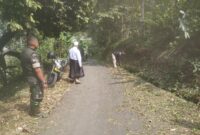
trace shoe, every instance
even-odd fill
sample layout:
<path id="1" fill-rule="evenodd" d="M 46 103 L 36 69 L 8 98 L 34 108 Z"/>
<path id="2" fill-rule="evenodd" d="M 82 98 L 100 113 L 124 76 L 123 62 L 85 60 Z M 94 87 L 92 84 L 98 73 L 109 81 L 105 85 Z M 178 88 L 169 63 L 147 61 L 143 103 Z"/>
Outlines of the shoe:
<path id="1" fill-rule="evenodd" d="M 36 118 L 47 118 L 48 116 L 48 114 L 46 113 L 44 113 L 40 112 L 42 113 L 32 114 L 30 112 L 30 116 Z"/>
<path id="2" fill-rule="evenodd" d="M 75 81 L 76 84 L 80 84 L 81 83 L 77 78 Z"/>
<path id="3" fill-rule="evenodd" d="M 76 81 L 74 79 L 70 78 L 68 78 L 68 80 L 70 83 L 74 83 Z"/>

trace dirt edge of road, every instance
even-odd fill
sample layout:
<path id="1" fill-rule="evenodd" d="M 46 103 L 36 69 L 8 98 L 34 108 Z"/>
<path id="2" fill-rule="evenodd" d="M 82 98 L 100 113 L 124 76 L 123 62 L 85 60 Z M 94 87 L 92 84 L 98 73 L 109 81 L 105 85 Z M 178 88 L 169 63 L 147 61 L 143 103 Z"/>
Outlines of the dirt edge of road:
<path id="1" fill-rule="evenodd" d="M 146 129 L 146 134 L 161 135 L 200 135 L 200 111 L 196 104 L 187 101 L 176 96 L 172 93 L 166 91 L 162 89 L 158 88 L 153 85 L 130 73 L 123 69 L 111 69 L 112 73 L 117 77 L 121 77 L 121 81 L 119 83 L 123 84 L 125 87 L 124 93 L 127 97 L 122 106 L 127 107 L 132 111 L 136 112 L 145 119 Z"/>
<path id="2" fill-rule="evenodd" d="M 41 120 L 41 118 L 36 118 L 30 117 L 28 113 L 29 111 L 29 87 L 23 83 L 22 82 L 23 87 L 19 86 L 19 84 L 13 87 L 12 85 L 12 89 L 20 89 L 20 90 L 16 92 L 13 96 L 6 99 L 4 99 L 0 100 L 0 135 L 33 135 L 37 133 L 36 131 L 38 126 L 38 122 L 39 124 Z M 54 88 L 48 88 L 45 92 L 45 96 L 43 101 L 41 105 L 41 110 L 46 113 L 50 114 L 52 110 L 56 107 L 59 102 L 63 97 L 64 94 L 68 91 L 69 91 L 70 85 L 65 79 L 58 81 Z"/>

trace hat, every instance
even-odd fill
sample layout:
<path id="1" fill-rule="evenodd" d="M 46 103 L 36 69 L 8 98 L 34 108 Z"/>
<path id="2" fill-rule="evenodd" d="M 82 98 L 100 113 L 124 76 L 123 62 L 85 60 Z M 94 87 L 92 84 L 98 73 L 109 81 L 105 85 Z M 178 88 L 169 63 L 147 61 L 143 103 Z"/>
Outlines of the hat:
<path id="1" fill-rule="evenodd" d="M 77 41 L 73 42 L 74 47 L 75 46 L 78 46 L 80 44 L 78 43 L 80 42 Z"/>

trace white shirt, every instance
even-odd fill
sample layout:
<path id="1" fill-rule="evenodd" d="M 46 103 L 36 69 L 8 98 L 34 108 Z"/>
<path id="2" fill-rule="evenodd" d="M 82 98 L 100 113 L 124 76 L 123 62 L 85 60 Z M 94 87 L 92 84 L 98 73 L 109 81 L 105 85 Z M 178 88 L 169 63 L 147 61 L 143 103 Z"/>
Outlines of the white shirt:
<path id="1" fill-rule="evenodd" d="M 69 51 L 69 55 L 70 59 L 74 60 L 78 60 L 79 66 L 82 67 L 82 59 L 81 54 L 78 48 L 74 46 L 75 47 L 72 47 Z"/>

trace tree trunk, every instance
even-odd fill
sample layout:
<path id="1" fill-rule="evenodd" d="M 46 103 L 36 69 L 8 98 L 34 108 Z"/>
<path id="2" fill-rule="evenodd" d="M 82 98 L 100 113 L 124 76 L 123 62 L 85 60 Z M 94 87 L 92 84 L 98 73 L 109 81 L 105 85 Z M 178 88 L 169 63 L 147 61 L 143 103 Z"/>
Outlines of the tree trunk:
<path id="1" fill-rule="evenodd" d="M 142 0 L 141 3 L 141 30 L 143 37 L 145 34 L 145 29 L 144 26 L 145 28 L 144 24 L 145 14 L 144 16 L 145 10 L 145 0 Z"/>
<path id="2" fill-rule="evenodd" d="M 144 17 L 145 8 L 144 3 L 145 5 L 145 0 L 142 0 L 141 3 L 141 15 L 142 13 L 141 21 L 144 22 L 144 19 L 145 15 Z"/>
<path id="3" fill-rule="evenodd" d="M 3 55 L 0 55 L 0 74 L 1 82 L 3 82 L 3 85 L 4 87 L 7 83 L 6 72 L 6 64 L 5 59 Z"/>
<path id="4" fill-rule="evenodd" d="M 0 82 L 2 82 L 3 86 L 6 86 L 7 84 L 7 80 L 6 75 L 4 69 L 3 70 L 0 66 L 0 75 L 1 79 L 0 77 Z"/>
<path id="5" fill-rule="evenodd" d="M 0 52 L 2 52 L 2 54 L 0 56 L 0 76 L 2 80 L 4 87 L 7 83 L 6 70 L 7 66 L 5 60 L 5 55 L 7 55 L 15 57 L 19 59 L 20 59 L 20 53 L 18 52 L 13 51 L 9 51 L 5 53 L 3 51 L 4 46 L 6 46 L 9 41 L 15 36 L 17 32 L 9 32 L 11 31 L 4 33 L 2 37 L 0 39 Z"/>

